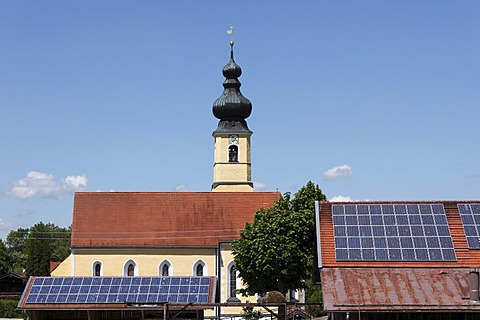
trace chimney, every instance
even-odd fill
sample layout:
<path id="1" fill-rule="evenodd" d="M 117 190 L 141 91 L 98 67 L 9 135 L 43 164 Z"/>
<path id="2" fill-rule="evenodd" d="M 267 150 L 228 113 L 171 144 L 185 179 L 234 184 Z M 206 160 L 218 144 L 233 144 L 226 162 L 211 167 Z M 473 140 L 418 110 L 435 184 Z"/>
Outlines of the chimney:
<path id="1" fill-rule="evenodd" d="M 469 274 L 469 286 L 470 300 L 474 302 L 479 302 L 479 270 L 480 269 L 476 268 L 474 269 L 470 269 Z"/>

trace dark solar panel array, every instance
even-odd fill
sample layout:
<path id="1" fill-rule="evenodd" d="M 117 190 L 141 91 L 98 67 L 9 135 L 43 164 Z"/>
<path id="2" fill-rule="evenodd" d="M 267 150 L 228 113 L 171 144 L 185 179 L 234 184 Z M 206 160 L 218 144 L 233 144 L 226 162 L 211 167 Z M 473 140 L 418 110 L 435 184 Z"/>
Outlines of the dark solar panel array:
<path id="1" fill-rule="evenodd" d="M 468 245 L 469 249 L 480 249 L 480 204 L 458 204 L 458 207 L 462 222 L 464 230 Z"/>
<path id="2" fill-rule="evenodd" d="M 25 303 L 69 303 L 73 304 L 106 303 L 130 303 L 134 304 L 163 303 L 210 303 L 210 286 L 212 279 L 208 277 L 53 277 L 36 277 L 33 283 Z"/>
<path id="3" fill-rule="evenodd" d="M 446 215 L 442 204 L 357 204 L 342 205 L 332 205 L 336 260 L 341 261 L 456 261 L 456 257 L 452 239 L 448 225 Z"/>

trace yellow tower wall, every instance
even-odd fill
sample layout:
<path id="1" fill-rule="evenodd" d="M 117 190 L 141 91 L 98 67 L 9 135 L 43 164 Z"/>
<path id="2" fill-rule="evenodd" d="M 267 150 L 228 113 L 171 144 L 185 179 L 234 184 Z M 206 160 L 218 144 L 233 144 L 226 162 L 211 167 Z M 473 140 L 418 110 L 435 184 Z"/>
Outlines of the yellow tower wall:
<path id="1" fill-rule="evenodd" d="M 228 182 L 230 184 L 221 184 L 212 190 L 216 192 L 246 192 L 253 191 L 253 187 L 247 183 L 252 182 L 251 170 L 250 136 L 244 136 L 238 135 L 238 162 L 228 162 L 228 149 L 231 145 L 229 135 L 225 134 L 226 135 L 216 135 L 215 138 L 214 163 L 213 182 L 216 183 Z"/>
<path id="2" fill-rule="evenodd" d="M 219 162 L 220 163 L 228 163 L 228 147 L 231 145 L 229 141 L 229 135 L 219 135 L 215 137 L 215 141 L 214 154 L 215 163 Z M 251 161 L 250 148 L 250 137 L 243 136 L 239 136 L 238 143 L 237 145 L 239 149 L 239 163 L 249 163 L 249 165 Z"/>

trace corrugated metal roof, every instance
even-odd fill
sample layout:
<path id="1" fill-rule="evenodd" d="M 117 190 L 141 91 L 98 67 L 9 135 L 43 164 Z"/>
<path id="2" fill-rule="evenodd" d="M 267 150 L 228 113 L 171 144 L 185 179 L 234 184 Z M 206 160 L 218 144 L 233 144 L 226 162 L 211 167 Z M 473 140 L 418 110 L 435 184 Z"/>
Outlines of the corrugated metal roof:
<path id="1" fill-rule="evenodd" d="M 342 311 L 434 311 L 457 311 L 461 310 L 480 311 L 480 304 L 469 300 L 469 268 L 326 268 L 321 271 L 324 305 L 324 309 L 329 312 Z"/>

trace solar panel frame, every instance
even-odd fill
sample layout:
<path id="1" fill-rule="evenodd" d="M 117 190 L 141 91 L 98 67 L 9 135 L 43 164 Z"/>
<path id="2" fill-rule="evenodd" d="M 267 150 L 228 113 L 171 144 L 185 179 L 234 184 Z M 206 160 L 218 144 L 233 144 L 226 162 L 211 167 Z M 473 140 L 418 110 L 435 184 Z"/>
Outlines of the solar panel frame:
<path id="1" fill-rule="evenodd" d="M 451 249 L 442 249 L 442 253 L 443 255 L 446 260 L 450 260 L 454 258 L 455 258 L 455 250 L 453 248 L 453 244 Z"/>
<path id="2" fill-rule="evenodd" d="M 425 204 L 363 204 L 359 205 L 351 204 L 346 205 L 336 204 L 332 205 L 335 253 L 337 261 L 456 261 L 456 256 L 443 204 Z"/>
<path id="3" fill-rule="evenodd" d="M 216 283 L 214 278 L 210 277 L 110 277 L 106 280 L 101 277 L 65 277 L 51 278 L 37 277 L 33 279 L 32 284 L 24 300 L 26 304 L 39 303 L 66 303 L 70 304 L 99 303 L 133 303 L 137 304 L 154 303 L 185 303 L 202 301 L 207 303 L 211 294 L 213 299 L 213 287 Z"/>
<path id="4" fill-rule="evenodd" d="M 412 246 L 412 248 L 403 248 L 401 249 L 402 255 L 405 259 L 415 259 L 415 251 Z"/>
<path id="5" fill-rule="evenodd" d="M 468 203 L 464 204 L 459 204 L 457 205 L 461 219 L 465 235 L 467 240 L 467 244 L 469 249 L 480 249 L 480 204 Z"/>

